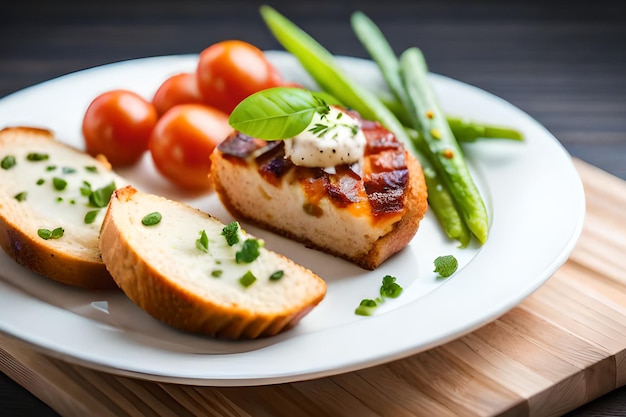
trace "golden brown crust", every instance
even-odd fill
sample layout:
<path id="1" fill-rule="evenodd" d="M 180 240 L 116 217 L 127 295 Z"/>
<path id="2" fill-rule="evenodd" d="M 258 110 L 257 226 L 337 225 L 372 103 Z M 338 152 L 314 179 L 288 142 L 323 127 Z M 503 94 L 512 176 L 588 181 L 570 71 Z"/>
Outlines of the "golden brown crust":
<path id="1" fill-rule="evenodd" d="M 306 314 L 323 299 L 325 292 L 325 285 L 321 279 L 304 268 L 293 263 L 280 255 L 274 254 L 300 269 L 300 273 L 311 276 L 314 281 L 319 280 L 316 285 L 323 285 L 324 291 L 314 290 L 318 294 L 304 305 L 287 303 L 281 314 L 261 314 L 252 311 L 244 305 L 222 305 L 190 290 L 174 277 L 163 275 L 155 265 L 155 260 L 140 257 L 126 238 L 122 225 L 116 223 L 116 208 L 119 203 L 130 200 L 137 191 L 131 187 L 116 190 L 112 198 L 111 204 L 103 222 L 100 241 L 103 258 L 116 282 L 126 295 L 145 311 L 157 319 L 181 330 L 229 339 L 255 338 L 275 335 L 292 327 Z"/>
<path id="2" fill-rule="evenodd" d="M 106 289 L 115 288 L 116 285 L 100 259 L 86 258 L 67 251 L 66 248 L 60 248 L 51 241 L 44 240 L 27 229 L 27 225 L 21 223 L 11 207 L 12 196 L 2 195 L 0 199 L 0 247 L 16 262 L 37 273 L 67 285 L 88 289 Z M 70 147 L 55 140 L 52 131 L 38 128 L 17 126 L 1 129 L 0 134 L 0 149 L 4 144 L 4 138 L 24 138 L 34 136 L 43 141 L 50 141 L 52 147 Z"/>
<path id="3" fill-rule="evenodd" d="M 64 284 L 91 290 L 99 290 L 116 288 L 116 285 L 102 262 L 95 262 L 83 259 L 47 244 L 39 238 L 22 232 L 19 226 L 12 223 L 0 214 L 0 245 L 7 254 L 19 264 L 37 273 Z"/>
<path id="4" fill-rule="evenodd" d="M 353 261 L 366 269 L 373 270 L 392 255 L 398 252 L 408 245 L 419 228 L 419 224 L 426 212 L 428 207 L 427 198 L 427 190 L 424 176 L 421 165 L 409 152 L 405 151 L 405 157 L 409 173 L 409 180 L 407 184 L 407 191 L 404 204 L 404 213 L 402 217 L 398 222 L 394 224 L 392 231 L 377 240 L 368 254 L 359 259 Z"/>

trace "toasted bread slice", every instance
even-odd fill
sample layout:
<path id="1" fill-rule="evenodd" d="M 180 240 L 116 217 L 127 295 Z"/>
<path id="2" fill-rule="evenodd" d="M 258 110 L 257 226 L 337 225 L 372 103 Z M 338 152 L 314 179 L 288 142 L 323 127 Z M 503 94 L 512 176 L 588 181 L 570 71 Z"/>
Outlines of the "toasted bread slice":
<path id="1" fill-rule="evenodd" d="M 98 239 L 100 226 L 106 210 L 106 200 L 99 204 L 90 203 L 89 197 L 94 195 L 88 192 L 106 188 L 110 185 L 125 185 L 126 181 L 112 172 L 106 159 L 94 158 L 83 152 L 58 141 L 50 131 L 31 127 L 9 127 L 0 131 L 0 215 L 0 246 L 14 260 L 33 271 L 65 284 L 90 289 L 114 288 L 115 284 L 101 260 Z"/>
<path id="2" fill-rule="evenodd" d="M 225 225 L 213 217 L 188 205 L 126 187 L 116 191 L 112 197 L 102 226 L 100 244 L 103 259 L 116 282 L 131 300 L 155 318 L 176 328 L 190 332 L 231 339 L 254 338 L 274 335 L 292 327 L 322 300 L 326 292 L 326 284 L 319 276 L 283 256 L 266 249 L 260 241 L 242 231 L 236 222 L 228 226 L 232 235 L 237 236 L 238 242 L 230 246 L 222 233 Z M 157 212 L 161 218 L 156 224 L 143 225 L 143 218 Z M 254 253 L 255 244 L 259 244 L 258 257 L 245 259 L 245 255 Z M 202 245 L 202 231 L 207 237 Z M 237 260 L 239 251 L 243 259 Z"/>
<path id="3" fill-rule="evenodd" d="M 287 159 L 281 142 L 265 142 L 237 133 L 232 135 L 215 149 L 211 156 L 212 162 L 211 174 L 216 191 L 226 208 L 237 218 L 248 221 L 314 248 L 345 259 L 369 270 L 374 269 L 391 256 L 406 247 L 414 236 L 427 209 L 427 191 L 421 165 L 397 140 L 394 135 L 377 123 L 363 121 L 362 127 L 367 141 L 365 155 L 356 168 L 349 166 L 336 166 L 334 172 L 295 166 Z"/>

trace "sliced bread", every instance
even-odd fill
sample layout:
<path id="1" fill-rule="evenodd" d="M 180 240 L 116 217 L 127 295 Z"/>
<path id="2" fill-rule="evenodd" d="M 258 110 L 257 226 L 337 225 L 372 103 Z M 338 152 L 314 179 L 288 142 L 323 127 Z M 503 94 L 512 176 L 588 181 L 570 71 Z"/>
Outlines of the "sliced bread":
<path id="1" fill-rule="evenodd" d="M 118 190 L 113 194 L 102 226 L 100 244 L 103 259 L 115 281 L 130 299 L 155 318 L 173 327 L 190 332 L 231 339 L 255 338 L 274 335 L 292 327 L 325 297 L 326 283 L 311 271 L 264 247 L 263 242 L 244 232 L 236 221 L 226 226 L 215 218 L 183 203 L 139 191 L 130 186 Z"/>
<path id="2" fill-rule="evenodd" d="M 108 197 L 115 187 L 125 185 L 126 181 L 113 172 L 106 159 L 93 157 L 56 139 L 51 131 L 29 127 L 8 127 L 0 131 L 0 246 L 12 258 L 20 264 L 40 274 L 65 284 L 90 289 L 114 288 L 115 284 L 102 261 L 98 241 L 100 226 L 105 213 Z"/>

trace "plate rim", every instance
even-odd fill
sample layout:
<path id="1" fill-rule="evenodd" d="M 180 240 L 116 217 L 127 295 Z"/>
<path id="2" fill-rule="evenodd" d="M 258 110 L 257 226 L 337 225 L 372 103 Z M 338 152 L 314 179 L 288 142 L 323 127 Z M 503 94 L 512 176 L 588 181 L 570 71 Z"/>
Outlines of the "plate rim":
<path id="1" fill-rule="evenodd" d="M 107 363 L 87 355 L 76 355 L 67 350 L 56 350 L 39 338 L 23 334 L 16 330 L 11 331 L 4 320 L 0 319 L 0 332 L 23 341 L 32 346 L 39 351 L 66 361 L 102 371 L 156 381 L 203 385 L 223 386 L 262 385 L 273 383 L 292 382 L 348 372 L 380 364 L 421 352 L 440 345 L 469 333 L 501 316 L 535 291 L 549 279 L 567 259 L 577 242 L 582 231 L 585 213 L 585 198 L 581 180 L 566 149 L 546 128 L 528 114 L 500 97 L 482 89 L 440 74 L 431 74 L 437 83 L 449 83 L 463 87 L 506 106 L 510 106 L 514 112 L 527 119 L 552 142 L 562 161 L 571 170 L 572 192 L 577 194 L 576 223 L 572 226 L 570 236 L 564 239 L 564 244 L 550 263 L 543 270 L 543 277 L 534 279 L 533 285 L 525 287 L 525 292 L 512 297 L 497 309 L 493 309 L 487 317 L 484 316 L 468 324 L 462 329 L 450 334 L 432 337 L 429 343 L 422 345 L 417 349 L 393 349 L 386 343 L 386 354 L 379 354 L 374 358 L 364 359 L 368 354 L 356 355 L 354 360 L 345 362 L 340 366 L 329 366 L 325 368 L 310 369 L 305 372 L 284 373 L 275 375 L 239 376 L 235 375 L 207 376 L 192 375 L 180 376 L 169 374 L 117 367 L 112 363 Z M 12 93 L 0 99 L 0 108 L 7 102 L 27 92 L 33 92 L 45 85 L 69 79 L 77 74 L 84 74 L 89 71 L 105 71 L 115 66 L 157 62 L 161 60 L 195 59 L 197 54 L 186 54 L 132 59 L 100 65 L 57 77 Z M 340 62 L 364 61 L 373 66 L 371 61 L 362 58 L 338 56 Z M 271 57 L 291 56 L 283 51 L 265 51 Z M 356 327 L 366 327 L 366 321 L 359 321 Z M 370 322 L 381 321 L 380 317 L 367 318 Z M 21 290 L 14 288 L 17 299 Z M 0 289 L 4 284 L 0 278 Z M 28 298 L 25 292 L 22 296 Z"/>

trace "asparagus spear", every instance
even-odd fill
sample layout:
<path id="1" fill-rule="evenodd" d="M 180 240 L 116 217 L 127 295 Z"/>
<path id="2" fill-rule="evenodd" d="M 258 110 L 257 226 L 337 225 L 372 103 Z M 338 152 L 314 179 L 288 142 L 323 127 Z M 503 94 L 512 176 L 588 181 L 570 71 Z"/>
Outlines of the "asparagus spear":
<path id="1" fill-rule="evenodd" d="M 508 139 L 518 141 L 523 141 L 523 134 L 518 130 L 511 127 L 491 124 L 481 123 L 464 118 L 450 116 L 448 115 L 446 119 L 455 137 L 461 142 L 474 142 L 479 139 Z"/>
<path id="2" fill-rule="evenodd" d="M 428 78 L 428 69 L 421 50 L 416 47 L 412 47 L 403 52 L 400 58 L 400 73 L 406 93 L 406 106 L 414 126 L 419 132 L 425 143 L 428 152 L 428 156 L 446 186 L 449 190 L 464 221 L 479 242 L 483 243 L 487 240 L 488 232 L 488 218 L 486 208 L 479 191 L 466 165 L 462 151 L 441 109 L 437 98 Z"/>
<path id="3" fill-rule="evenodd" d="M 402 124 L 392 112 L 371 92 L 349 78 L 338 66 L 333 55 L 313 38 L 284 16 L 270 6 L 264 5 L 260 7 L 261 15 L 269 29 L 284 48 L 295 56 L 321 89 L 338 98 L 348 107 L 358 111 L 365 119 L 376 120 L 396 135 L 396 137 L 408 147 L 410 140 Z"/>
<path id="4" fill-rule="evenodd" d="M 459 239 L 462 246 L 467 246 L 469 239 L 468 227 L 472 230 L 482 244 L 487 238 L 486 210 L 484 215 L 485 225 L 470 227 L 465 223 L 470 220 L 476 222 L 473 206 L 484 207 L 482 198 L 475 187 L 466 167 L 460 150 L 444 117 L 440 118 L 448 133 L 445 140 L 448 151 L 455 153 L 454 158 L 455 169 L 446 170 L 441 167 L 450 167 L 451 163 L 440 151 L 430 144 L 431 134 L 423 129 L 424 123 L 414 115 L 419 111 L 415 109 L 417 99 L 412 95 L 419 94 L 418 88 L 425 88 L 413 82 L 409 87 L 405 83 L 407 76 L 403 77 L 402 70 L 406 70 L 376 24 L 363 13 L 356 11 L 351 18 L 352 27 L 360 41 L 378 66 L 392 93 L 402 104 L 401 112 L 409 117 L 408 122 L 414 129 L 411 136 L 416 151 L 420 153 L 429 192 L 429 203 L 449 238 Z M 431 94 L 426 104 L 430 109 L 435 103 L 434 94 Z M 443 116 L 437 105 L 435 110 Z M 427 90 L 430 91 L 430 86 L 426 85 Z M 434 170 L 429 164 L 435 165 Z M 477 201 L 463 201 L 468 199 Z"/>
<path id="5" fill-rule="evenodd" d="M 350 79 L 337 65 L 332 54 L 309 35 L 285 17 L 271 7 L 265 5 L 260 8 L 262 17 L 270 30 L 285 49 L 293 54 L 321 88 L 330 94 L 340 98 L 345 105 L 357 111 L 365 118 L 378 121 L 395 134 L 400 141 L 409 149 L 413 146 L 410 138 L 403 125 L 389 108 L 373 94 Z M 483 242 L 486 238 L 486 225 L 482 233 L 477 234 L 479 241 Z M 445 181 L 446 186 L 450 187 L 450 181 Z M 464 221 L 468 220 L 463 216 Z"/>
<path id="6" fill-rule="evenodd" d="M 430 164 L 424 160 L 422 161 L 424 175 L 428 191 L 428 197 L 429 205 L 439 222 L 448 238 L 460 241 L 460 247 L 467 247 L 471 239 L 471 235 L 466 225 L 457 210 L 452 196 L 439 176 Z"/>
<path id="7" fill-rule="evenodd" d="M 446 119 L 456 139 L 461 143 L 475 142 L 480 139 L 504 139 L 516 141 L 523 141 L 524 137 L 521 131 L 512 127 L 508 126 L 492 124 L 470 119 L 466 117 L 461 117 L 446 115 Z M 378 97 L 396 116 L 400 122 L 407 126 L 411 125 L 406 109 L 400 101 L 382 97 Z M 411 136 L 420 135 L 413 129 L 409 128 Z"/>

